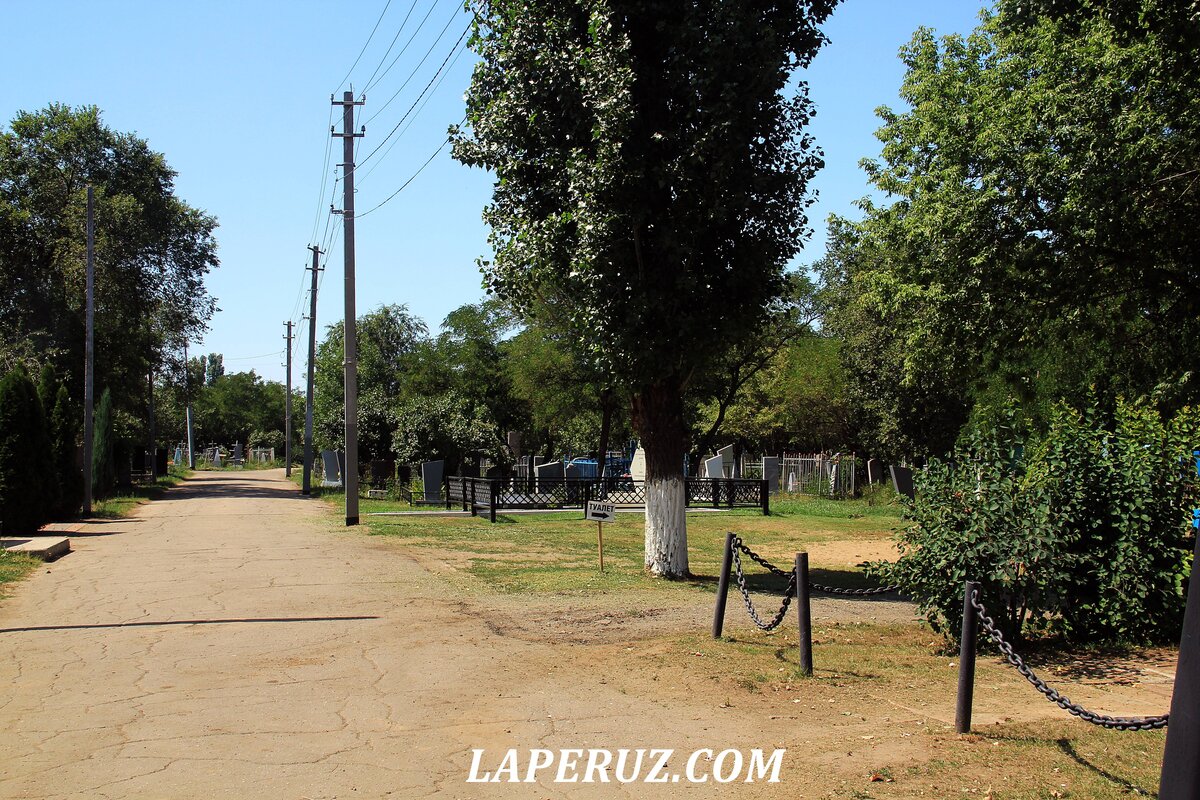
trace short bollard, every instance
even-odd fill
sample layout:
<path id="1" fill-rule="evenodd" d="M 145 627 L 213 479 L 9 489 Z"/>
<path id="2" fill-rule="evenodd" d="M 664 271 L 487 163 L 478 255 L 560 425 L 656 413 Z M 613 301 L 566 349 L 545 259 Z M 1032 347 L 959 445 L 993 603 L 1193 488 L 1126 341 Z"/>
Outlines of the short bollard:
<path id="1" fill-rule="evenodd" d="M 808 556 L 806 552 L 796 553 L 795 562 L 796 602 L 797 610 L 799 641 L 799 661 L 802 674 L 809 677 L 813 674 L 811 617 L 810 604 L 810 593 L 808 569 Z"/>
<path id="2" fill-rule="evenodd" d="M 726 536 L 723 561 L 718 583 L 712 630 L 713 639 L 719 639 L 722 634 L 724 617 L 728 591 L 729 579 L 732 567 L 734 533 L 728 532 Z"/>
<path id="3" fill-rule="evenodd" d="M 980 584 L 972 581 L 965 581 L 964 601 L 958 676 L 958 688 L 955 726 L 958 733 L 968 733 L 971 726 L 973 691 L 977 645 L 978 617 L 972 602 L 972 594 L 980 589 Z"/>

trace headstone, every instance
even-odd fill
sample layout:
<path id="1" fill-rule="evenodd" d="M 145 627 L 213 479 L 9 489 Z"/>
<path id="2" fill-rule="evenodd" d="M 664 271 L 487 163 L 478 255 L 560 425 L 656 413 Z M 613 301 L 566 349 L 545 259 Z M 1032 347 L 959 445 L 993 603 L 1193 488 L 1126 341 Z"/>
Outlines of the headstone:
<path id="1" fill-rule="evenodd" d="M 796 472 L 788 472 L 788 478 L 787 485 L 789 493 L 796 493 L 798 486 L 798 476 Z"/>
<path id="2" fill-rule="evenodd" d="M 168 470 L 168 458 L 166 448 L 156 448 L 155 453 L 155 474 L 161 476 L 167 475 Z"/>
<path id="3" fill-rule="evenodd" d="M 556 461 L 537 465 L 535 469 L 537 482 L 536 486 L 536 490 L 540 492 L 548 490 L 543 485 L 542 481 L 554 481 L 564 477 L 564 470 L 562 462 Z"/>
<path id="4" fill-rule="evenodd" d="M 892 483 L 896 492 L 911 499 L 915 498 L 915 493 L 912 474 L 912 470 L 907 467 L 890 466 Z"/>
<path id="5" fill-rule="evenodd" d="M 176 465 L 181 465 L 183 462 L 183 451 L 181 447 L 176 447 L 173 460 Z"/>
<path id="6" fill-rule="evenodd" d="M 718 454 L 703 461 L 703 477 L 719 479 L 724 477 L 724 461 L 723 456 Z"/>
<path id="7" fill-rule="evenodd" d="M 239 464 L 244 461 L 243 448 L 240 443 L 235 442 L 230 460 L 235 464 Z"/>
<path id="8" fill-rule="evenodd" d="M 338 487 L 342 486 L 341 474 L 336 452 L 329 450 L 321 450 L 323 472 L 322 487 Z"/>
<path id="9" fill-rule="evenodd" d="M 215 449 L 214 451 L 212 460 L 213 466 L 219 468 L 223 466 L 220 449 Z"/>
<path id="10" fill-rule="evenodd" d="M 370 484 L 372 488 L 381 489 L 385 487 L 388 481 L 392 478 L 393 470 L 393 463 L 386 460 L 372 460 L 370 463 Z"/>
<path id="11" fill-rule="evenodd" d="M 382 489 L 373 489 L 368 489 L 367 494 L 368 499 L 386 500 L 388 494 L 386 490 Z"/>
<path id="12" fill-rule="evenodd" d="M 640 482 L 645 481 L 646 475 L 646 458 L 644 448 L 638 447 L 635 451 L 629 468 L 631 479 L 636 482 Z"/>
<path id="13" fill-rule="evenodd" d="M 733 477 L 735 468 L 734 446 L 730 445 L 717 450 L 716 456 L 722 458 L 722 476 L 713 476 L 716 477 Z"/>
<path id="14" fill-rule="evenodd" d="M 780 490 L 780 461 L 779 457 L 767 456 L 763 455 L 763 478 L 768 481 L 769 492 L 776 493 Z"/>
<path id="15" fill-rule="evenodd" d="M 441 502 L 441 490 L 444 472 L 444 460 L 422 462 L 421 471 L 424 489 L 423 502 L 436 504 Z"/>
<path id="16" fill-rule="evenodd" d="M 518 431 L 508 431 L 506 437 L 507 445 L 510 451 L 516 458 L 520 458 L 521 454 L 522 434 Z"/>
<path id="17" fill-rule="evenodd" d="M 882 482 L 883 478 L 882 467 L 881 463 L 875 458 L 871 458 L 866 462 L 868 485 L 874 485 Z"/>
<path id="18" fill-rule="evenodd" d="M 568 479 L 577 479 L 585 477 L 584 473 L 585 471 L 582 465 L 573 462 L 567 464 L 564 469 L 564 477 Z"/>

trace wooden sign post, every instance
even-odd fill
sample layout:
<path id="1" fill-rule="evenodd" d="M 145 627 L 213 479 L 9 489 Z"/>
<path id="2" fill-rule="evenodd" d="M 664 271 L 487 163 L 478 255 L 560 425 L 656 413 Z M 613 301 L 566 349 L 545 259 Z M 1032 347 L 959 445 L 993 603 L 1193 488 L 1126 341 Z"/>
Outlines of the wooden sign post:
<path id="1" fill-rule="evenodd" d="M 600 571 L 604 572 L 602 527 L 604 523 L 612 521 L 615 517 L 615 504 L 601 501 L 587 501 L 585 519 L 597 521 L 597 529 Z"/>

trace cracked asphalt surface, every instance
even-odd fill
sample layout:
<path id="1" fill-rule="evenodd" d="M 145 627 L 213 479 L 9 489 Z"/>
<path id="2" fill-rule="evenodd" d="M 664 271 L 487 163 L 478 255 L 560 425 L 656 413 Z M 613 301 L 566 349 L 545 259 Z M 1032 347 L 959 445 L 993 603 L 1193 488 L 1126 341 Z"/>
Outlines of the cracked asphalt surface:
<path id="1" fill-rule="evenodd" d="M 640 699 L 558 646 L 499 635 L 489 629 L 487 605 L 454 595 L 403 551 L 380 540 L 331 527 L 320 507 L 275 472 L 202 472 L 128 519 L 83 525 L 71 538 L 75 552 L 33 575 L 0 606 L 0 681 L 11 688 L 0 704 L 0 798 L 21 798 L 653 797 L 675 795 L 670 786 L 466 784 L 472 748 L 486 748 L 493 768 L 508 747 L 676 747 L 680 753 L 707 746 L 770 748 L 775 737 L 751 723 L 713 742 L 712 698 L 695 697 L 686 686 L 657 688 L 652 699 Z M 729 786 L 687 786 L 689 794 L 729 796 Z"/>

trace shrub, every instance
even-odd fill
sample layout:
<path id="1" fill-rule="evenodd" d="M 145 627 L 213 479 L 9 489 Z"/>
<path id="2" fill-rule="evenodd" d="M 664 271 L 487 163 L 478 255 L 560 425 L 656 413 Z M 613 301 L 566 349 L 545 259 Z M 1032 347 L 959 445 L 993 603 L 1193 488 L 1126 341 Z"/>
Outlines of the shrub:
<path id="1" fill-rule="evenodd" d="M 59 513 L 67 516 L 74 515 L 79 511 L 82 501 L 83 477 L 76 460 L 79 434 L 82 425 L 80 411 L 71 401 L 66 386 L 59 384 L 49 421 L 49 431 L 54 469 L 60 490 Z"/>
<path id="2" fill-rule="evenodd" d="M 93 492 L 96 498 L 105 498 L 111 494 L 115 485 L 114 441 L 115 437 L 112 401 L 110 389 L 105 388 L 93 418 L 93 461 L 92 470 Z"/>
<path id="3" fill-rule="evenodd" d="M 1121 402 L 1107 419 L 1095 406 L 1082 412 L 1061 405 L 1054 410 L 1046 434 L 1027 444 L 1018 415 L 1010 409 L 991 422 L 974 425 L 964 433 L 950 461 L 934 461 L 916 478 L 917 496 L 907 509 L 908 526 L 898 536 L 899 560 L 872 565 L 872 571 L 914 596 L 933 627 L 951 637 L 957 637 L 965 579 L 980 581 L 984 603 L 1008 636 L 1015 639 L 1030 633 L 1060 633 L 1070 640 L 1141 642 L 1173 640 L 1178 636 L 1191 551 L 1191 510 L 1198 500 L 1196 473 L 1189 454 L 1200 436 L 1200 414 L 1186 408 L 1167 422 L 1146 402 Z"/>
<path id="4" fill-rule="evenodd" d="M 6 533 L 32 533 L 48 521 L 58 502 L 44 413 L 34 385 L 23 369 L 18 368 L 9 372 L 0 382 L 0 520 Z"/>

